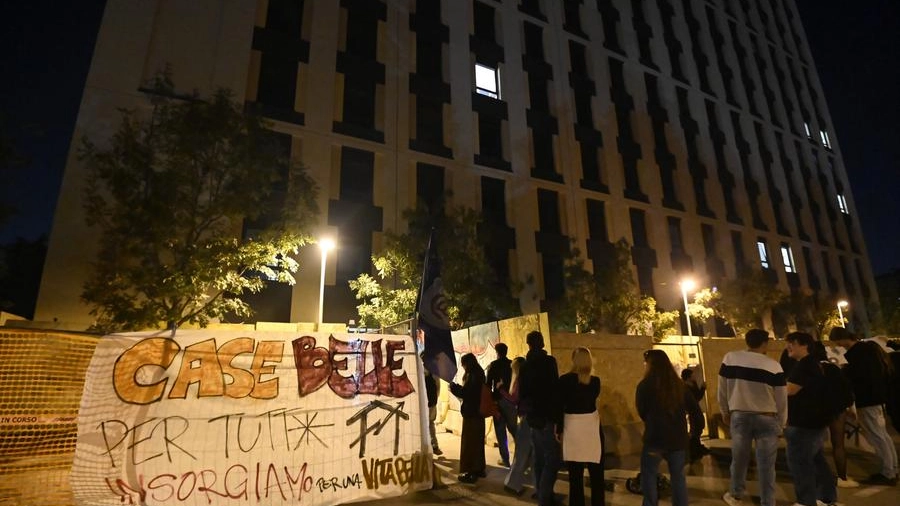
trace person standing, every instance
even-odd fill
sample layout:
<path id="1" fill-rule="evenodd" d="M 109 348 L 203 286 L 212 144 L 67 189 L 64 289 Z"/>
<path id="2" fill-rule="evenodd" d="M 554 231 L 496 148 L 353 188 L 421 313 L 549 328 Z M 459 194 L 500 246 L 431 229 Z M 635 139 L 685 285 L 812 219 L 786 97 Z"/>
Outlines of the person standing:
<path id="1" fill-rule="evenodd" d="M 555 427 L 560 421 L 558 375 L 557 361 L 544 350 L 544 337 L 539 331 L 532 331 L 525 338 L 529 349 L 520 376 L 520 401 L 525 413 L 525 417 L 531 431 L 534 459 L 534 472 L 539 506 L 552 506 L 554 502 L 554 486 L 561 463 L 561 449 L 556 437 Z"/>
<path id="2" fill-rule="evenodd" d="M 517 431 L 514 436 L 515 446 L 515 451 L 512 458 L 510 469 L 504 481 L 504 490 L 519 497 L 524 491 L 524 483 L 525 473 L 532 460 L 532 451 L 531 432 L 520 406 L 519 397 L 520 373 L 526 358 L 519 356 L 512 360 L 512 378 L 509 392 L 504 394 L 508 400 L 516 409 L 518 417 Z"/>
<path id="3" fill-rule="evenodd" d="M 485 382 L 484 372 L 473 353 L 467 353 L 461 357 L 460 362 L 465 372 L 462 385 L 455 383 L 450 383 L 450 392 L 462 400 L 460 411 L 463 419 L 460 443 L 459 474 L 458 481 L 465 483 L 475 483 L 479 477 L 486 477 L 486 467 L 484 447 L 485 443 L 485 420 L 480 411 L 481 392 Z"/>
<path id="4" fill-rule="evenodd" d="M 860 341 L 858 336 L 841 327 L 835 327 L 830 332 L 829 339 L 847 348 L 844 356 L 847 361 L 844 371 L 852 386 L 855 397 L 857 417 L 866 438 L 874 449 L 881 462 L 881 470 L 862 482 L 866 484 L 895 486 L 898 480 L 898 458 L 895 446 L 887 431 L 885 416 L 885 406 L 888 396 L 888 362 L 883 351 L 877 343 L 870 341 Z"/>
<path id="5" fill-rule="evenodd" d="M 705 426 L 705 422 L 703 426 L 691 427 L 690 441 L 688 452 L 688 457 L 691 462 L 695 461 L 710 453 L 709 449 L 701 443 L 702 432 Z M 681 370 L 681 377 L 686 387 L 692 394 L 699 404 L 705 394 L 706 388 L 706 383 L 700 385 L 696 378 L 695 371 L 689 367 Z"/>
<path id="6" fill-rule="evenodd" d="M 751 329 L 744 335 L 748 350 L 731 351 L 724 356 L 719 372 L 717 398 L 723 420 L 730 428 L 732 459 L 730 469 L 730 486 L 722 499 L 730 506 L 739 506 L 746 492 L 746 478 L 750 457 L 751 446 L 756 443 L 756 465 L 759 482 L 761 506 L 774 506 L 776 489 L 775 465 L 779 440 L 783 427 L 787 421 L 787 399 L 785 375 L 780 364 L 766 355 L 770 339 L 767 331 L 760 329 Z"/>
<path id="7" fill-rule="evenodd" d="M 562 445 L 562 456 L 567 465 L 569 478 L 569 506 L 585 506 L 583 475 L 586 466 L 590 476 L 591 498 L 591 506 L 605 506 L 605 488 L 602 426 L 597 407 L 601 386 L 600 378 L 593 375 L 593 359 L 590 350 L 585 347 L 579 347 L 572 351 L 572 370 L 559 378 L 559 385 L 563 415 L 563 422 L 557 429 Z"/>
<path id="8" fill-rule="evenodd" d="M 487 383 L 498 406 L 498 414 L 493 417 L 494 430 L 501 459 L 499 465 L 510 468 L 510 457 L 508 447 L 507 430 L 515 439 L 517 428 L 515 407 L 508 399 L 508 391 L 512 378 L 511 360 L 507 358 L 508 346 L 503 343 L 497 343 L 494 348 L 498 357 L 490 363 L 487 370 Z"/>
<path id="9" fill-rule="evenodd" d="M 821 341 L 814 341 L 810 348 L 810 352 L 821 364 L 826 383 L 826 388 L 828 393 L 827 402 L 829 408 L 829 421 L 828 430 L 832 448 L 832 455 L 837 475 L 837 486 L 844 488 L 855 488 L 859 486 L 858 482 L 847 477 L 847 461 L 845 445 L 845 429 L 846 413 L 852 406 L 854 402 L 852 387 L 842 371 L 837 365 L 828 360 L 826 348 Z"/>
<path id="10" fill-rule="evenodd" d="M 637 411 L 644 424 L 643 444 L 640 467 L 640 480 L 644 506 L 657 506 L 658 500 L 657 477 L 661 460 L 666 459 L 671 476 L 672 506 L 686 506 L 688 502 L 686 479 L 684 469 L 686 462 L 686 451 L 689 441 L 687 418 L 692 426 L 703 424 L 703 415 L 695 398 L 684 386 L 665 352 L 651 349 L 644 352 L 645 373 L 643 379 L 637 385 L 635 399 Z"/>
<path id="11" fill-rule="evenodd" d="M 828 464 L 823 451 L 824 442 L 830 414 L 825 401 L 827 394 L 825 376 L 819 361 L 809 352 L 814 340 L 810 334 L 802 332 L 792 332 L 786 336 L 788 355 L 796 362 L 787 378 L 788 410 L 788 421 L 784 432 L 786 443 L 786 455 L 795 490 L 797 505 L 816 506 L 819 499 L 824 505 L 835 505 L 837 500 L 836 478 Z"/>

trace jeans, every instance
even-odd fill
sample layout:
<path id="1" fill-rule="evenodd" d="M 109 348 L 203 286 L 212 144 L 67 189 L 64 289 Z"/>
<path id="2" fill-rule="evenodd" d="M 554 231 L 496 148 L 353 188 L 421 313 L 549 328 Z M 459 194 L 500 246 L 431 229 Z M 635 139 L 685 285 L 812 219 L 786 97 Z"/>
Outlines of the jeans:
<path id="1" fill-rule="evenodd" d="M 882 464 L 881 474 L 889 478 L 897 477 L 898 458 L 893 441 L 887 432 L 883 405 L 857 408 L 858 419 L 863 431 L 863 435 L 873 447 L 876 454 L 880 459 Z"/>
<path id="2" fill-rule="evenodd" d="M 556 439 L 554 424 L 548 422 L 544 427 L 539 429 L 532 427 L 531 433 L 535 459 L 534 464 L 535 485 L 537 489 L 538 501 L 539 506 L 552 506 L 554 502 L 554 486 L 561 463 L 561 449 L 559 443 Z"/>
<path id="3" fill-rule="evenodd" d="M 521 491 L 524 486 L 525 472 L 528 468 L 532 459 L 532 437 L 530 428 L 524 417 L 519 420 L 517 431 L 514 436 L 515 444 L 515 452 L 513 456 L 509 473 L 505 479 L 504 484 L 517 492 Z"/>
<path id="4" fill-rule="evenodd" d="M 824 442 L 827 432 L 825 428 L 814 429 L 788 426 L 785 430 L 787 464 L 791 472 L 795 490 L 797 503 L 806 506 L 816 506 L 817 499 L 829 504 L 837 501 L 836 478 L 826 460 L 823 450 Z"/>
<path id="5" fill-rule="evenodd" d="M 505 465 L 510 465 L 510 457 L 508 448 L 507 429 L 514 439 L 517 431 L 516 416 L 516 407 L 509 401 L 504 398 L 500 398 L 497 402 L 498 408 L 500 414 L 493 417 L 493 422 L 495 435 L 498 445 L 500 456 Z"/>
<path id="6" fill-rule="evenodd" d="M 433 450 L 438 450 L 439 448 L 438 440 L 436 434 L 436 430 L 435 423 L 437 415 L 437 410 L 436 406 L 429 406 L 429 424 L 431 445 Z"/>
<path id="7" fill-rule="evenodd" d="M 658 506 L 658 498 L 657 479 L 661 460 L 665 459 L 668 465 L 672 490 L 672 506 L 687 506 L 688 502 L 685 471 L 686 459 L 686 450 L 656 450 L 645 446 L 642 450 L 640 466 L 640 480 L 643 497 L 642 506 Z"/>
<path id="8" fill-rule="evenodd" d="M 761 501 L 761 506 L 775 506 L 776 479 L 775 466 L 778 444 L 778 437 L 781 432 L 780 420 L 774 415 L 749 412 L 732 412 L 730 416 L 730 428 L 732 443 L 732 459 L 730 469 L 731 480 L 729 493 L 736 498 L 742 498 L 746 490 L 746 477 L 750 459 L 751 445 L 756 441 L 756 465 L 759 482 Z"/>

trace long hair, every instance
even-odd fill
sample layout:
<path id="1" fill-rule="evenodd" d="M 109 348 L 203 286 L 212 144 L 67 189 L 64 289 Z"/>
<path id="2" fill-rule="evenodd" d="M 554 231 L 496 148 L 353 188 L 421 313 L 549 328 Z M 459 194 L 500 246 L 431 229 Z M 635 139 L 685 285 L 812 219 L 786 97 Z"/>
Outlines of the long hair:
<path id="1" fill-rule="evenodd" d="M 644 377 L 648 382 L 655 395 L 659 407 L 666 413 L 675 413 L 683 406 L 684 392 L 684 386 L 676 372 L 667 354 L 661 350 L 650 349 L 644 352 L 644 359 L 647 366 Z"/>
<path id="2" fill-rule="evenodd" d="M 593 371 L 593 360 L 592 355 L 589 349 L 585 347 L 578 347 L 573 350 L 572 355 L 572 365 L 571 372 L 577 374 L 579 383 L 588 384 Z"/>
<path id="3" fill-rule="evenodd" d="M 475 355 L 471 353 L 467 353 L 461 357 L 460 362 L 465 371 L 463 379 L 463 383 L 466 383 L 470 377 L 474 374 L 480 375 L 483 381 L 484 376 L 484 372 Z"/>

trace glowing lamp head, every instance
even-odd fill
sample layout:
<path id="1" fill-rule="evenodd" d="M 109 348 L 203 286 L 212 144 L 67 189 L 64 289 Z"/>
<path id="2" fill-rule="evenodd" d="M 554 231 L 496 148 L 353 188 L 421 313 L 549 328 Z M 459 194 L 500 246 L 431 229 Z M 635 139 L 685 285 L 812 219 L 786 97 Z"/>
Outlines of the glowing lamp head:
<path id="1" fill-rule="evenodd" d="M 841 300 L 837 302 L 838 307 L 845 308 L 849 305 L 848 301 L 844 300 Z"/>
<path id="2" fill-rule="evenodd" d="M 679 283 L 681 287 L 682 291 L 687 292 L 694 290 L 696 286 L 696 284 L 694 280 L 690 279 L 684 279 Z"/>
<path id="3" fill-rule="evenodd" d="M 325 238 L 318 241 L 319 246 L 323 253 L 326 253 L 336 247 L 335 241 L 329 238 Z"/>

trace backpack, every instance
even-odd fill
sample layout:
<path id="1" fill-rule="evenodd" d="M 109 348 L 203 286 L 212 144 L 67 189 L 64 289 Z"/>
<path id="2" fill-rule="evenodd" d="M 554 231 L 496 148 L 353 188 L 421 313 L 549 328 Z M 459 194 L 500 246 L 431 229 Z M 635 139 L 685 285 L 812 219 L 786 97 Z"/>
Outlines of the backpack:
<path id="1" fill-rule="evenodd" d="M 820 362 L 824 376 L 824 397 L 829 421 L 834 420 L 839 414 L 843 412 L 855 402 L 852 386 L 840 368 L 829 361 L 822 361 Z"/>

